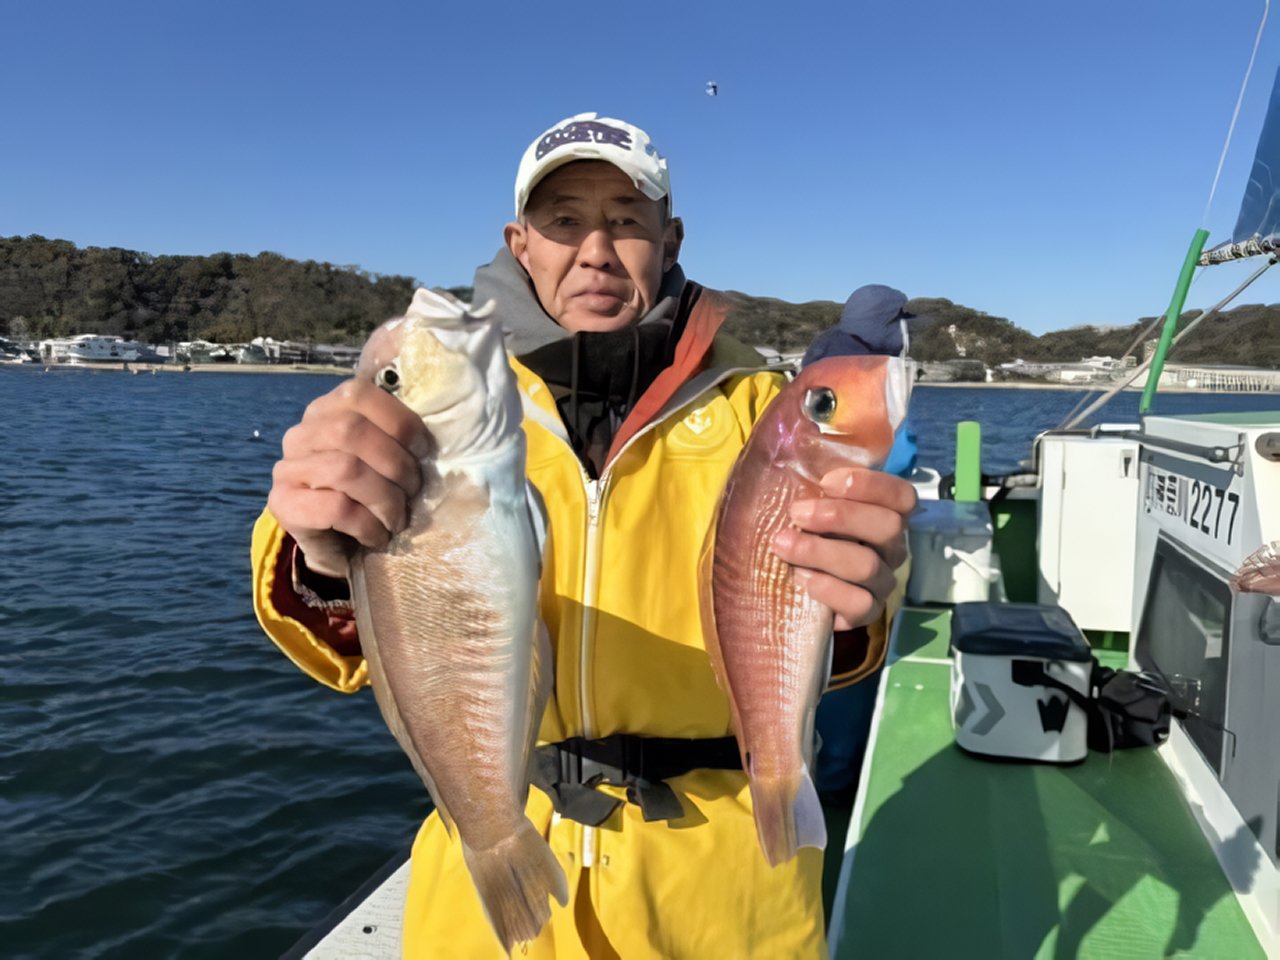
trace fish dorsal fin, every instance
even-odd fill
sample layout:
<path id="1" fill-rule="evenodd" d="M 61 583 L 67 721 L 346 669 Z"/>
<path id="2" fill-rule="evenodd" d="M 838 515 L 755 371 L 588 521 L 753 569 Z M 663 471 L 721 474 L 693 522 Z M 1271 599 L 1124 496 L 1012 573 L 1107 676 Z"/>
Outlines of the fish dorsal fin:
<path id="1" fill-rule="evenodd" d="M 539 616 L 535 620 L 531 664 L 531 676 L 525 718 L 526 752 L 523 779 L 518 781 L 525 794 L 517 798 L 522 808 L 526 799 L 528 786 L 534 777 L 535 749 L 542 718 L 552 693 L 553 681 L 553 664 L 549 633 Z"/>
<path id="2" fill-rule="evenodd" d="M 358 553 L 351 563 L 350 578 L 359 634 L 362 638 L 362 652 L 365 657 L 369 676 L 381 714 L 389 729 L 404 752 L 408 756 L 415 771 L 426 785 L 447 832 L 453 834 L 453 822 L 404 722 L 392 688 L 387 681 L 373 627 L 369 615 L 363 556 Z"/>

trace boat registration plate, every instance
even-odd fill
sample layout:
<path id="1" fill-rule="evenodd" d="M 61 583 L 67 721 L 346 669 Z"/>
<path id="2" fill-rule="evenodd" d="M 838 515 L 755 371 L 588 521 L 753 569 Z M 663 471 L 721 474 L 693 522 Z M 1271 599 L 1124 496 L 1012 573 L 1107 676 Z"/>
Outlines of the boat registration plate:
<path id="1" fill-rule="evenodd" d="M 1214 540 L 1232 544 L 1240 505 L 1240 493 L 1203 480 L 1150 467 L 1144 499 L 1147 512 L 1159 512 L 1178 520 L 1192 529 Z"/>

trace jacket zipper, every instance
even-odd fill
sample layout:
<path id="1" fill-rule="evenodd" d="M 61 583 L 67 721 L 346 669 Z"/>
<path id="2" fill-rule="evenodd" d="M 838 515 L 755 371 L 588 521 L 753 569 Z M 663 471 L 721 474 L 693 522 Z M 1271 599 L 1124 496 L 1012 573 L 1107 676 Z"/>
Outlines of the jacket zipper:
<path id="1" fill-rule="evenodd" d="M 598 599 L 599 571 L 600 510 L 607 473 L 598 480 L 591 480 L 584 470 L 583 477 L 588 509 L 584 559 L 583 616 L 579 655 L 579 697 L 580 719 L 584 738 L 591 739 L 594 735 L 592 719 L 589 708 L 588 671 L 589 637 L 595 625 L 595 616 L 592 612 Z M 582 868 L 594 867 L 596 848 L 596 828 L 583 825 L 581 857 Z"/>
<path id="2" fill-rule="evenodd" d="M 583 473 L 588 512 L 585 542 L 583 600 L 584 613 L 579 654 L 579 686 L 580 716 L 584 738 L 591 739 L 594 735 L 593 725 L 588 702 L 588 674 L 586 669 L 589 639 L 596 617 L 586 612 L 593 609 L 598 598 L 599 584 L 599 571 L 600 509 L 605 479 L 592 480 Z"/>
<path id="3" fill-rule="evenodd" d="M 584 612 L 579 650 L 579 680 L 578 687 L 579 709 L 583 737 L 589 739 L 594 737 L 588 702 L 588 659 L 590 634 L 595 624 L 595 617 L 586 612 L 594 609 L 598 599 L 599 581 L 600 517 L 609 482 L 611 470 L 607 467 L 598 480 L 592 480 L 586 470 L 579 464 L 588 509 L 585 541 L 584 574 L 582 605 Z M 590 869 L 595 863 L 598 828 L 582 825 L 581 867 Z M 663 410 L 625 443 L 614 460 L 618 460 L 634 443 L 666 420 L 670 410 Z M 685 406 L 739 370 L 731 369 L 722 371 L 719 377 L 703 386 L 695 396 L 680 405 Z M 566 437 L 560 437 L 576 459 L 576 455 Z"/>

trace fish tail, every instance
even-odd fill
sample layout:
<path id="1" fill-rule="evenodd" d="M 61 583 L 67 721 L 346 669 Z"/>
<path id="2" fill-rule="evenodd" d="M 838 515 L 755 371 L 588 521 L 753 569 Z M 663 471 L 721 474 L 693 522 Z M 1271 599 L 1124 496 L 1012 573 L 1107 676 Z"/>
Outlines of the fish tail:
<path id="1" fill-rule="evenodd" d="M 568 901 L 567 883 L 563 870 L 546 841 L 524 818 L 514 834 L 485 850 L 473 850 L 464 844 L 464 857 L 486 914 L 504 949 L 509 953 L 516 943 L 531 941 L 537 937 L 550 916 L 549 896 L 553 896 L 563 907 Z"/>
<path id="2" fill-rule="evenodd" d="M 825 822 L 819 798 L 807 768 L 802 767 L 799 783 L 790 778 L 752 780 L 750 786 L 758 835 L 763 852 L 770 865 L 775 867 L 793 858 L 801 846 L 824 848 L 827 840 Z"/>

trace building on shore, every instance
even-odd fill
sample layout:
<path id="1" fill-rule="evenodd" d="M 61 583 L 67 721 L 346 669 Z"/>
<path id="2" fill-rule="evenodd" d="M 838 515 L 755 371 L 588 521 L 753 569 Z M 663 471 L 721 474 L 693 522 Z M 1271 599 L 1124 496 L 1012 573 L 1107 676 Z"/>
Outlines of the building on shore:
<path id="1" fill-rule="evenodd" d="M 1162 389 L 1180 389 L 1211 392 L 1266 393 L 1280 392 L 1280 370 L 1242 366 L 1177 364 L 1165 364 L 1159 383 Z M 1145 372 L 1134 381 L 1134 388 L 1143 388 L 1147 382 Z"/>
<path id="2" fill-rule="evenodd" d="M 1280 370 L 1252 367 L 1205 364 L 1170 364 L 1165 365 L 1161 379 L 1161 389 L 1219 392 L 1260 393 L 1280 392 Z M 1137 357 L 1130 356 L 1119 360 L 1108 357 L 1088 357 L 1077 363 L 1035 363 L 1019 360 L 999 365 L 994 372 L 996 379 L 1009 381 L 1028 380 L 1102 387 L 1127 380 L 1137 366 Z M 1134 379 L 1128 388 L 1141 389 L 1146 385 L 1145 371 Z"/>
<path id="3" fill-rule="evenodd" d="M 267 365 L 329 365 L 351 369 L 359 359 L 360 347 L 276 340 L 269 337 L 257 337 L 247 343 L 222 344 L 201 340 L 188 341 L 177 344 L 175 354 L 179 361 L 187 364 L 232 363 Z"/>
<path id="4" fill-rule="evenodd" d="M 1131 356 L 1118 360 L 1108 356 L 1092 356 L 1075 363 L 1053 362 L 1028 362 L 1021 359 L 999 365 L 994 372 L 996 378 L 1001 380 L 1020 379 L 1033 379 L 1061 383 L 1107 383 L 1136 366 L 1136 358 Z"/>

